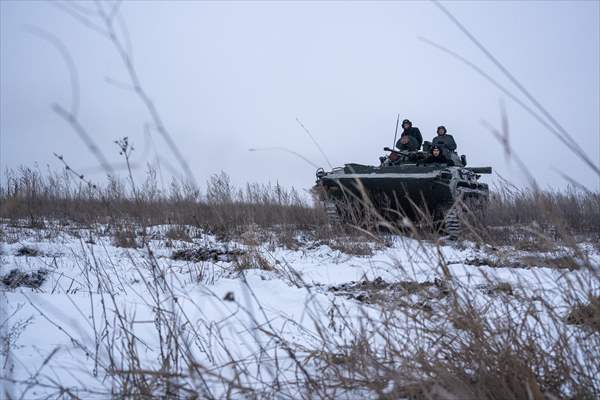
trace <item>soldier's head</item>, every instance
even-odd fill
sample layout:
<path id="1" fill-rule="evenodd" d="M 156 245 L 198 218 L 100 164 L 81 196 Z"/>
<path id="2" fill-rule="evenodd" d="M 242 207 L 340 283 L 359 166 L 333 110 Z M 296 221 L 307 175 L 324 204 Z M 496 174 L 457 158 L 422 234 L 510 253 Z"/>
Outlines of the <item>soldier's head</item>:
<path id="1" fill-rule="evenodd" d="M 412 122 L 410 120 L 406 119 L 404 121 L 403 119 L 402 125 L 403 129 L 410 129 L 408 128 L 412 127 Z"/>
<path id="2" fill-rule="evenodd" d="M 447 132 L 446 128 L 443 126 L 439 126 L 437 129 L 437 135 L 440 136 L 445 135 Z"/>
<path id="3" fill-rule="evenodd" d="M 433 146 L 431 152 L 431 154 L 435 157 L 439 157 L 441 152 L 440 147 L 436 146 Z"/>

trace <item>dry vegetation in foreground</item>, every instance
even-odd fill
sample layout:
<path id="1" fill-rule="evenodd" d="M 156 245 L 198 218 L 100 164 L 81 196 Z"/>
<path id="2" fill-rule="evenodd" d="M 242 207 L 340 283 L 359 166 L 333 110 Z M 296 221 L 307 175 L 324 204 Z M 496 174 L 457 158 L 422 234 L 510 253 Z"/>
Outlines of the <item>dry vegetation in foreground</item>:
<path id="1" fill-rule="evenodd" d="M 3 206 L 0 210 L 0 217 L 19 224 L 24 222 L 32 227 L 43 227 L 46 220 L 51 220 L 88 225 L 99 223 L 109 225 L 120 235 L 118 240 L 126 242 L 133 225 L 141 227 L 163 224 L 180 225 L 192 225 L 218 235 L 242 234 L 246 226 L 272 227 L 277 226 L 303 228 L 318 226 L 325 224 L 325 217 L 320 209 L 312 207 L 303 196 L 294 189 L 288 190 L 278 185 L 248 184 L 243 188 L 237 188 L 232 185 L 228 176 L 223 173 L 211 177 L 204 193 L 192 185 L 176 180 L 172 181 L 168 189 L 160 188 L 155 171 L 150 169 L 144 182 L 138 187 L 132 187 L 116 177 L 108 177 L 108 183 L 103 187 L 92 185 L 74 176 L 67 171 L 43 173 L 39 170 L 22 167 L 18 171 L 6 171 L 5 185 L 0 188 L 0 197 Z M 184 233 L 173 230 L 171 239 Z"/>
<path id="2" fill-rule="evenodd" d="M 162 224 L 191 225 L 214 234 L 232 237 L 245 232 L 248 226 L 278 227 L 284 230 L 299 230 L 316 229 L 327 225 L 327 218 L 320 205 L 293 189 L 286 189 L 277 184 L 248 184 L 242 188 L 234 187 L 225 172 L 212 176 L 208 182 L 204 193 L 194 186 L 174 179 L 167 190 L 159 186 L 155 170 L 149 168 L 145 181 L 136 188 L 115 177 L 109 177 L 106 185 L 102 187 L 91 184 L 66 171 L 56 172 L 22 167 L 17 170 L 6 170 L 3 185 L 0 189 L 0 217 L 12 223 L 25 223 L 31 227 L 43 227 L 46 220 L 50 220 L 89 225 L 98 223 L 109 224 L 115 231 L 116 240 L 127 246 L 133 234 L 131 224 L 143 227 Z M 485 212 L 464 222 L 472 239 L 479 239 L 494 245 L 518 245 L 524 250 L 544 250 L 542 242 L 559 237 L 573 241 L 600 242 L 600 194 L 572 189 L 565 191 L 536 191 L 504 185 L 492 192 Z M 170 239 L 186 238 L 187 232 L 174 228 L 170 233 Z"/>
<path id="3" fill-rule="evenodd" d="M 600 343 L 598 295 L 578 278 L 570 279 L 560 295 L 570 306 L 568 314 L 537 298 L 520 293 L 505 283 L 490 278 L 485 290 L 503 299 L 499 309 L 492 309 L 453 276 L 435 238 L 426 234 L 433 246 L 421 248 L 433 269 L 439 270 L 440 281 L 416 284 L 409 281 L 397 283 L 368 282 L 360 287 L 374 287 L 365 297 L 356 296 L 352 299 L 376 306 L 377 316 L 366 312 L 359 319 L 347 317 L 347 310 L 334 305 L 325 311 L 309 304 L 315 329 L 309 333 L 315 346 L 298 343 L 247 309 L 241 308 L 259 334 L 256 345 L 262 348 L 267 337 L 270 344 L 251 359 L 239 360 L 229 353 L 218 330 L 210 332 L 215 348 L 231 357 L 222 362 L 234 371 L 225 374 L 216 366 L 200 362 L 193 354 L 208 351 L 199 344 L 207 334 L 189 330 L 189 315 L 176 303 L 176 292 L 150 251 L 147 263 L 135 267 L 150 272 L 150 277 L 143 282 L 154 313 L 153 320 L 160 347 L 157 361 L 150 363 L 140 355 L 140 343 L 130 328 L 133 321 L 117 300 L 109 270 L 90 261 L 85 269 L 95 275 L 98 294 L 104 298 L 97 332 L 111 331 L 112 335 L 97 335 L 96 352 L 107 353 L 110 363 L 98 365 L 99 376 L 111 380 L 111 392 L 100 394 L 116 398 L 276 398 L 485 399 L 594 399 L 600 397 Z M 234 254 L 234 267 L 241 275 L 250 268 L 284 274 L 259 248 L 266 243 L 294 249 L 303 247 L 297 237 L 306 234 L 344 252 L 363 256 L 371 254 L 373 244 L 382 247 L 393 233 L 332 230 L 319 206 L 312 206 L 295 191 L 271 185 L 248 185 L 243 189 L 233 187 L 225 174 L 215 175 L 208 183 L 205 194 L 187 185 L 174 182 L 168 192 L 158 188 L 152 170 L 144 184 L 133 191 L 115 177 L 104 187 L 91 187 L 66 173 L 42 173 L 31 168 L 9 171 L 0 195 L 2 206 L 0 217 L 9 224 L 39 228 L 60 220 L 59 229 L 68 229 L 70 225 L 103 226 L 115 245 L 146 253 L 147 229 L 153 225 L 170 224 L 163 240 L 190 242 L 197 231 L 213 233 L 223 240 L 235 239 L 252 247 L 250 252 Z M 512 191 L 494 194 L 483 220 L 464 215 L 468 238 L 488 250 L 495 261 L 481 261 L 481 265 L 502 266 L 504 251 L 513 252 L 517 245 L 530 250 L 552 252 L 561 249 L 561 265 L 575 265 L 599 282 L 599 272 L 577 242 L 599 237 L 600 197 L 593 193 Z M 409 308 L 403 299 L 406 294 L 440 298 L 437 307 Z M 191 261 L 217 259 L 221 255 L 194 249 L 172 255 Z M 83 398 L 99 394 L 80 392 L 47 382 L 61 398 Z M 289 282 L 310 292 L 311 288 L 288 266 L 285 273 Z M 385 301 L 385 292 L 392 290 L 395 301 Z M 283 371 L 281 354 L 290 362 Z M 222 301 L 237 302 L 233 295 Z M 416 228 L 410 234 L 419 239 Z M 353 290 L 351 284 L 340 291 Z M 34 379 L 28 385 L 42 384 Z"/>
<path id="4" fill-rule="evenodd" d="M 93 319 L 94 348 L 87 348 L 73 336 L 68 339 L 95 361 L 94 379 L 109 383 L 106 392 L 65 386 L 57 375 L 40 376 L 39 371 L 21 383 L 2 376 L 3 383 L 21 384 L 26 395 L 32 387 L 43 387 L 56 398 L 190 399 L 205 398 L 301 398 L 458 399 L 539 400 L 600 398 L 600 333 L 598 329 L 598 266 L 589 259 L 580 242 L 600 243 L 600 194 L 580 191 L 558 192 L 518 190 L 509 186 L 496 190 L 484 215 L 462 215 L 468 239 L 489 252 L 489 260 L 473 260 L 474 265 L 503 267 L 507 254 L 521 250 L 544 252 L 534 260 L 521 258 L 518 269 L 551 257 L 564 275 L 563 287 L 554 295 L 561 298 L 569 310 L 558 309 L 530 290 L 520 290 L 490 277 L 484 289 L 500 296 L 498 301 L 485 302 L 454 275 L 435 235 L 413 229 L 408 232 L 362 232 L 358 229 L 331 229 L 326 222 L 325 213 L 293 190 L 284 190 L 278 185 L 251 185 L 235 189 L 224 173 L 211 178 L 204 193 L 184 182 L 174 180 L 167 191 L 160 187 L 152 169 L 143 183 L 110 177 L 106 186 L 96 186 L 74 176 L 73 171 L 43 173 L 36 169 L 23 168 L 7 172 L 0 191 L 0 218 L 10 225 L 66 230 L 72 225 L 91 227 L 86 244 L 110 234 L 114 244 L 144 255 L 144 262 L 135 265 L 153 315 L 149 317 L 158 346 L 156 360 L 149 361 L 143 357 L 145 349 L 135 334 L 133 317 L 118 300 L 113 265 L 100 265 L 90 257 L 83 258 L 82 267 L 90 293 L 103 299 Z M 266 312 L 259 302 L 255 313 L 229 295 L 223 301 L 235 303 L 255 334 L 257 353 L 240 361 L 227 349 L 222 332 L 208 320 L 205 327 L 192 324 L 171 282 L 148 246 L 148 227 L 160 224 L 171 225 L 165 241 L 191 240 L 195 230 L 214 234 L 224 240 L 236 239 L 255 247 L 252 251 L 238 255 L 235 265 L 242 279 L 248 266 L 283 275 L 292 285 L 313 291 L 288 265 L 284 271 L 258 250 L 267 241 L 293 249 L 302 246 L 297 237 L 308 234 L 342 251 L 367 256 L 374 240 L 379 247 L 386 244 L 386 235 L 403 234 L 429 239 L 418 242 L 419 250 L 440 279 L 423 285 L 371 282 L 377 291 L 368 299 L 379 306 L 355 318 L 334 302 L 326 310 L 313 303 L 305 304 L 315 328 L 308 332 L 312 345 L 301 344 L 258 316 Z M 119 2 L 112 6 L 98 2 L 95 10 L 64 3 L 65 11 L 113 45 L 137 97 L 148 111 L 150 120 L 185 173 L 192 174 L 149 96 L 132 61 L 124 22 L 118 23 Z M 520 105 L 598 175 L 599 170 L 567 132 L 442 4 L 435 3 L 491 60 L 533 105 L 533 109 L 468 60 L 461 59 Z M 391 288 L 399 293 L 409 292 L 414 295 L 431 290 L 442 298 L 437 307 L 414 309 L 401 301 L 381 302 L 381 292 Z M 80 135 L 91 141 L 76 116 L 76 97 L 70 111 L 55 103 L 52 109 Z M 2 355 L 9 355 L 17 335 L 29 324 L 27 320 L 2 337 Z M 11 272 L 4 276 L 10 286 L 35 277 Z M 117 141 L 127 162 L 132 150 L 125 139 Z M 111 170 L 102 154 L 87 144 L 101 166 Z M 510 154 L 507 133 L 493 131 Z M 197 250 L 182 257 L 213 257 Z M 398 266 L 399 275 L 415 266 Z M 217 352 L 224 356 L 219 363 L 211 357 Z M 199 353 L 213 362 L 200 362 Z M 31 250 L 24 250 L 24 257 L 32 256 Z M 377 212 L 369 216 L 377 222 Z"/>

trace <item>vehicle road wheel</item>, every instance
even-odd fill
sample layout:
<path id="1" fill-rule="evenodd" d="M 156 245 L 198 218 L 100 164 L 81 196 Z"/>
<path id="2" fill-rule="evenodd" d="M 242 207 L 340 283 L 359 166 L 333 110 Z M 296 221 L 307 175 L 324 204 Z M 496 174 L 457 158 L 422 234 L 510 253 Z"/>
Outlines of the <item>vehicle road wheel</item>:
<path id="1" fill-rule="evenodd" d="M 445 219 L 445 224 L 446 232 L 451 240 L 458 240 L 462 233 L 462 226 L 460 216 L 459 208 L 455 205 L 450 208 L 446 214 Z"/>
<path id="2" fill-rule="evenodd" d="M 339 225 L 343 222 L 339 214 L 339 212 L 335 202 L 330 200 L 326 200 L 325 202 L 324 200 L 324 206 L 325 210 L 328 220 L 331 225 Z"/>

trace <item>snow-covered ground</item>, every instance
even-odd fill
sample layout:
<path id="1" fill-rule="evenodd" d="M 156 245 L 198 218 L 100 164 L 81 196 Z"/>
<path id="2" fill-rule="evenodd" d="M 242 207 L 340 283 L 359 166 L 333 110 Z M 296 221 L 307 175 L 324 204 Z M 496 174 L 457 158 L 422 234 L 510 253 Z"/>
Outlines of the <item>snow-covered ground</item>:
<path id="1" fill-rule="evenodd" d="M 493 250 L 470 243 L 439 244 L 400 237 L 388 238 L 385 247 L 370 243 L 372 255 L 359 256 L 332 249 L 329 244 L 300 235 L 295 250 L 272 244 L 249 244 L 252 240 L 222 242 L 203 232 L 193 232 L 193 242 L 165 239 L 168 226 L 151 227 L 147 246 L 138 249 L 116 247 L 111 236 L 98 226 L 94 230 L 72 227 L 45 229 L 18 228 L 3 224 L 0 254 L 0 277 L 7 277 L 13 269 L 26 274 L 42 271 L 41 286 L 6 280 L 1 286 L 2 389 L 15 398 L 40 398 L 53 393 L 71 394 L 84 398 L 105 398 L 119 389 L 118 374 L 128 370 L 160 370 L 168 352 L 178 352 L 194 359 L 206 380 L 189 384 L 197 392 L 225 398 L 227 387 L 223 380 L 243 376 L 238 385 L 252 388 L 265 382 L 298 378 L 299 365 L 308 367 L 311 351 L 324 351 L 321 328 L 328 327 L 327 336 L 343 343 L 356 333 L 340 327 L 371 330 L 375 341 L 381 335 L 375 331 L 389 301 L 419 310 L 435 310 L 445 307 L 449 287 L 501 318 L 505 310 L 519 310 L 519 304 L 550 304 L 558 316 L 567 316 L 573 293 L 600 295 L 600 255 L 594 245 L 579 244 L 579 255 L 561 247 L 547 253 L 528 253 L 509 248 Z M 212 249 L 213 254 L 194 261 L 173 259 L 174 251 L 183 249 Z M 566 255 L 580 261 L 585 268 L 557 268 L 554 261 Z M 127 343 L 134 343 L 138 364 L 133 365 L 123 353 Z M 583 327 L 564 325 L 575 336 L 572 345 L 576 347 Z M 406 344 L 415 344 L 417 331 L 407 329 Z M 290 343 L 306 352 L 285 353 Z M 565 290 L 575 285 L 579 290 Z"/>

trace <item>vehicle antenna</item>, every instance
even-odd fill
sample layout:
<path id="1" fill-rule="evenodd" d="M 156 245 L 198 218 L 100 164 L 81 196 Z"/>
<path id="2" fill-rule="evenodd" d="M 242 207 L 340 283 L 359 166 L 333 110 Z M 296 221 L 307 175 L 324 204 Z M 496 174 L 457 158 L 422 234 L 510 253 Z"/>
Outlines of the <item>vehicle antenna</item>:
<path id="1" fill-rule="evenodd" d="M 394 139 L 392 147 L 392 149 L 394 149 L 396 145 L 397 132 L 399 123 L 399 114 L 397 114 L 397 118 L 395 130 Z"/>
<path id="2" fill-rule="evenodd" d="M 307 129 L 297 116 L 296 120 L 298 123 L 303 129 L 307 134 L 318 149 L 325 160 L 328 163 L 329 167 L 333 169 L 333 167 L 325 153 L 319 144 L 315 139 L 308 129 Z"/>

